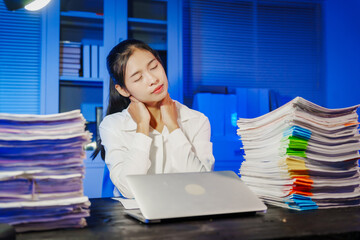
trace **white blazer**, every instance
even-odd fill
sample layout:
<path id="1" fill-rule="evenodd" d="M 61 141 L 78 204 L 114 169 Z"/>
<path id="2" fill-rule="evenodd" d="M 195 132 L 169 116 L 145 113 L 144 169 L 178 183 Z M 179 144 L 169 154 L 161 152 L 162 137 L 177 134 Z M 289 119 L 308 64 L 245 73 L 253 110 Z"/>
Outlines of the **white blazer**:
<path id="1" fill-rule="evenodd" d="M 183 172 L 189 172 L 212 171 L 215 161 L 212 151 L 212 144 L 210 141 L 211 130 L 208 118 L 203 114 L 197 111 L 191 109 L 175 101 L 178 112 L 178 123 L 180 127 L 169 134 L 168 130 L 165 125 L 161 134 L 155 129 L 150 128 L 149 137 L 141 133 L 136 133 L 137 125 L 126 109 L 121 112 L 106 116 L 101 123 L 99 128 L 101 139 L 106 151 L 105 162 L 110 172 L 110 177 L 113 183 L 116 187 L 114 191 L 115 196 L 119 196 L 118 189 L 122 195 L 128 198 L 133 197 L 125 178 L 126 175 Z"/>

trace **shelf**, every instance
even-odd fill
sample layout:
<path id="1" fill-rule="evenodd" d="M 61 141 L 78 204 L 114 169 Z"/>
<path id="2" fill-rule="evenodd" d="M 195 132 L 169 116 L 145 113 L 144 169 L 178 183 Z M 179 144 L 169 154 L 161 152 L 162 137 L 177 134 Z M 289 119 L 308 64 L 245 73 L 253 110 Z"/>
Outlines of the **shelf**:
<path id="1" fill-rule="evenodd" d="M 71 21 L 61 20 L 61 24 L 65 26 L 78 27 L 83 27 L 96 28 L 100 29 L 102 28 L 102 24 L 100 23 L 91 23 L 79 22 L 75 22 Z"/>
<path id="2" fill-rule="evenodd" d="M 61 11 L 60 16 L 73 17 L 78 18 L 95 19 L 100 19 L 102 20 L 104 18 L 102 13 L 98 14 L 100 13 L 85 12 L 79 11 L 65 11 L 67 12 L 62 12 Z"/>
<path id="3" fill-rule="evenodd" d="M 159 28 L 148 26 L 139 26 L 138 24 L 136 25 L 129 25 L 129 31 L 138 31 L 151 33 L 155 33 L 164 34 L 166 35 L 167 31 L 165 27 L 165 29 L 163 28 Z"/>
<path id="4" fill-rule="evenodd" d="M 103 16 L 95 13 L 90 12 L 72 11 L 68 11 L 64 12 L 61 12 L 61 18 L 60 22 L 63 27 L 70 27 L 83 28 L 98 29 L 102 29 L 103 27 Z"/>
<path id="5" fill-rule="evenodd" d="M 167 25 L 167 21 L 163 20 L 146 19 L 142 18 L 128 18 L 128 22 L 131 23 L 144 23 L 148 24 L 163 25 Z"/>
<path id="6" fill-rule="evenodd" d="M 69 76 L 60 76 L 60 80 L 65 81 L 86 81 L 97 82 L 101 82 L 102 84 L 103 80 L 100 78 L 89 78 L 85 77 Z"/>
<path id="7" fill-rule="evenodd" d="M 73 85 L 82 86 L 87 86 L 102 87 L 103 83 L 103 80 L 100 78 L 88 78 L 72 76 L 60 76 L 60 84 L 63 85 L 68 85 L 75 86 Z"/>

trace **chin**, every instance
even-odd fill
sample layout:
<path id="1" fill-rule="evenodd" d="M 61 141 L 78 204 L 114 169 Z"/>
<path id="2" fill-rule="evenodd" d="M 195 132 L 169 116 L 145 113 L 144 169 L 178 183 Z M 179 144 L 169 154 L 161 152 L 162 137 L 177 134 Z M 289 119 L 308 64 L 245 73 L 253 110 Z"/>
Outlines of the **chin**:
<path id="1" fill-rule="evenodd" d="M 166 97 L 168 93 L 167 88 L 166 91 L 162 92 L 159 96 L 161 99 L 162 100 Z"/>
<path id="2" fill-rule="evenodd" d="M 151 101 L 150 99 L 146 101 L 144 101 L 142 102 L 149 106 L 151 106 L 155 105 L 160 102 L 166 97 L 167 93 L 167 91 L 165 91 L 160 94 L 156 96 L 152 97 Z"/>
<path id="3" fill-rule="evenodd" d="M 162 101 L 167 95 L 167 91 L 165 91 L 163 92 L 157 96 L 156 95 L 156 100 L 154 101 L 158 102 Z"/>

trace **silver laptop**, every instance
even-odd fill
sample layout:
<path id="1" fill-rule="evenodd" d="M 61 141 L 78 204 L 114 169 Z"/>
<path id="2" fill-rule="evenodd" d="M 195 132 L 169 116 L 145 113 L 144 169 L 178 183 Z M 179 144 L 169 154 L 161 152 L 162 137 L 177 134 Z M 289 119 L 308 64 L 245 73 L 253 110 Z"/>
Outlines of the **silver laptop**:
<path id="1" fill-rule="evenodd" d="M 126 213 L 145 223 L 158 222 L 163 219 L 168 219 L 199 216 L 237 213 L 260 212 L 265 212 L 267 208 L 265 204 L 250 190 L 234 172 L 230 171 L 219 171 L 215 172 L 187 173 L 158 174 L 154 175 L 130 175 L 126 177 L 130 188 L 134 195 L 135 199 L 139 206 L 139 209 L 131 210 L 125 210 Z"/>

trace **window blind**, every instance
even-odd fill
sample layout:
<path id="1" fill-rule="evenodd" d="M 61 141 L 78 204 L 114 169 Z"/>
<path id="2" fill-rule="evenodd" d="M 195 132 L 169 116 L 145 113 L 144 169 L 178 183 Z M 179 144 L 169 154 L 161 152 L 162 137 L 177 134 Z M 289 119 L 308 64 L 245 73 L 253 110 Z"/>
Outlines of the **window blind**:
<path id="1" fill-rule="evenodd" d="M 291 97 L 300 96 L 323 105 L 325 98 L 323 91 L 322 50 L 321 6 L 320 2 L 298 1 L 270 1 L 250 0 L 246 1 L 214 0 L 184 0 L 183 36 L 184 70 L 184 101 L 191 102 L 192 96 L 201 85 L 253 88 L 268 88 L 274 90 L 280 94 Z"/>
<path id="2" fill-rule="evenodd" d="M 37 12 L 30 12 L 23 10 L 18 10 L 13 12 L 7 10 L 3 1 L 0 1 L 0 112 L 7 113 L 36 114 L 40 113 L 40 90 L 41 46 L 41 14 Z"/>

